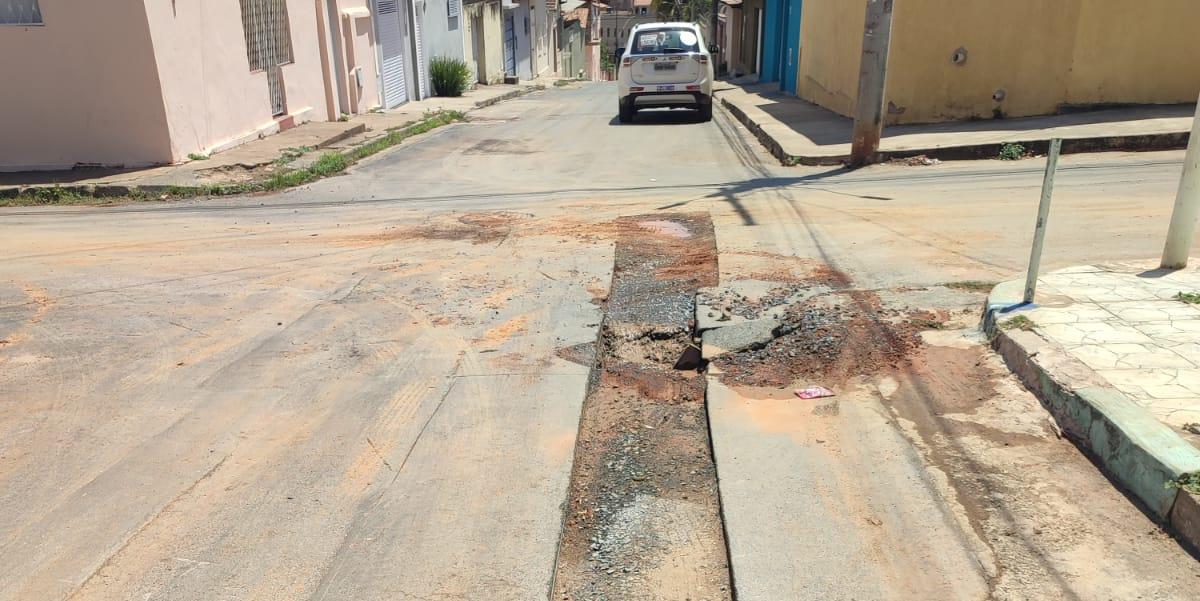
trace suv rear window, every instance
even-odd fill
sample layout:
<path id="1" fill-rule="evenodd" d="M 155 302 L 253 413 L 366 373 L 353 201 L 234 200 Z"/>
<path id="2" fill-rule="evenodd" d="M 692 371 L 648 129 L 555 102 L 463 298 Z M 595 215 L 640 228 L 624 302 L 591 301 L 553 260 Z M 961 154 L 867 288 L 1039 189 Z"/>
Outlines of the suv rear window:
<path id="1" fill-rule="evenodd" d="M 630 55 L 638 55 L 696 52 L 700 51 L 698 35 L 692 29 L 677 27 L 664 28 L 641 29 L 634 34 L 631 43 Z"/>

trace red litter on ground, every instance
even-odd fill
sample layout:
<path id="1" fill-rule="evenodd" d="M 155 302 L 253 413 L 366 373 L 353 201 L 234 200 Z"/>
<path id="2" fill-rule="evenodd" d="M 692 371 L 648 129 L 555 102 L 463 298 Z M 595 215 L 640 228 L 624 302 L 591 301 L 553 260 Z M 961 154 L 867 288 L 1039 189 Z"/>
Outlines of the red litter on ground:
<path id="1" fill-rule="evenodd" d="M 809 399 L 829 397 L 834 396 L 835 393 L 823 387 L 817 386 L 794 390 L 796 396 L 802 399 Z"/>

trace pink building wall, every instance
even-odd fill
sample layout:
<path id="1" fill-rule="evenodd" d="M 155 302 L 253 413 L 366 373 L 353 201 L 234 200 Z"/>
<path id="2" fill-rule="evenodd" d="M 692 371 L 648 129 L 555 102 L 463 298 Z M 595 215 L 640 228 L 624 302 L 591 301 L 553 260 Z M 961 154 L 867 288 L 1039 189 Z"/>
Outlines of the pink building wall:
<path id="1" fill-rule="evenodd" d="M 379 71 L 375 46 L 374 27 L 369 8 L 369 0 L 318 0 L 319 3 L 326 1 L 336 6 L 339 20 L 339 31 L 342 42 L 341 48 L 345 59 L 346 70 L 344 79 L 348 101 L 351 105 L 346 112 L 350 114 L 360 114 L 380 106 Z M 358 88 L 356 79 L 353 74 L 356 67 L 362 67 L 362 87 Z"/>
<path id="2" fill-rule="evenodd" d="M 250 72 L 239 1 L 106 0 L 102 2 L 40 0 L 44 26 L 0 26 L 0 56 L 5 57 L 0 103 L 0 170 L 61 169 L 84 163 L 132 167 L 184 161 L 192 153 L 208 154 L 278 131 L 280 125 L 272 114 L 265 71 Z M 379 105 L 378 72 L 368 0 L 287 0 L 293 62 L 282 67 L 286 104 L 287 125 L 338 118 L 334 48 L 341 48 L 347 73 L 341 80 L 351 104 L 346 112 L 361 113 Z M 357 65 L 363 69 L 361 89 L 351 71 Z M 328 27 L 329 5 L 333 5 L 338 22 Z M 340 46 L 332 44 L 330 35 L 340 36 Z"/>
<path id="3" fill-rule="evenodd" d="M 171 158 L 171 145 L 166 125 L 167 119 L 143 0 L 106 0 L 102 2 L 82 2 L 70 0 L 39 0 L 45 25 L 29 26 L 0 25 L 0 78 L 0 170 L 69 168 L 79 163 L 117 163 L 137 166 L 159 163 Z"/>
<path id="4" fill-rule="evenodd" d="M 248 64 L 239 2 L 167 2 L 160 0 L 145 0 L 171 139 L 170 163 L 184 160 L 190 152 L 208 153 L 275 131 L 265 71 L 251 72 Z M 287 110 L 286 114 L 295 116 L 297 122 L 326 118 L 324 82 L 322 76 L 314 0 L 287 0 L 293 62 L 282 67 Z"/>

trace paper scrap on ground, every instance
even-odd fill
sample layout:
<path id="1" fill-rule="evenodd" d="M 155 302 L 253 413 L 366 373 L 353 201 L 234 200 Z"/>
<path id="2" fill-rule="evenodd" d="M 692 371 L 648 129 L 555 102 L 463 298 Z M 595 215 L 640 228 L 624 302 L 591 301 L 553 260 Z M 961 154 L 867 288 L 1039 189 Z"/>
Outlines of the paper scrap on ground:
<path id="1" fill-rule="evenodd" d="M 802 399 L 811 399 L 835 396 L 833 392 L 823 387 L 816 386 L 795 390 L 795 395 Z"/>

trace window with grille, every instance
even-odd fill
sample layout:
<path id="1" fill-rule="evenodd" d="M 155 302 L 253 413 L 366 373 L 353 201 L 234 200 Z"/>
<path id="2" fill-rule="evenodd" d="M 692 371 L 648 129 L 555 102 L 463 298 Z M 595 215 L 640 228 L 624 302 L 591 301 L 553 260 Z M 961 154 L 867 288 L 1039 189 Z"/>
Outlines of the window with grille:
<path id="1" fill-rule="evenodd" d="M 241 0 L 241 11 L 249 63 L 251 71 L 266 70 L 284 64 L 293 62 L 289 23 L 286 6 L 286 0 Z"/>
<path id="2" fill-rule="evenodd" d="M 44 23 L 37 0 L 0 0 L 0 24 L 23 25 L 39 25 Z"/>

